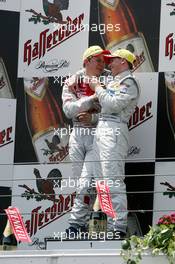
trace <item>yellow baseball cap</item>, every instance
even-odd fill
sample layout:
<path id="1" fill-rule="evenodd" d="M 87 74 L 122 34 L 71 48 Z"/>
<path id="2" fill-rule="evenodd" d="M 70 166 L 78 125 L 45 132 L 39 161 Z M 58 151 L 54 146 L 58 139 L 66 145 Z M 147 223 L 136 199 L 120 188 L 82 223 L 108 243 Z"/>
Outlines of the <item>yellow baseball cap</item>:
<path id="1" fill-rule="evenodd" d="M 110 63 L 110 58 L 114 58 L 117 57 L 126 59 L 129 63 L 134 64 L 132 63 L 136 60 L 136 56 L 128 50 L 126 49 L 119 49 L 115 51 L 112 54 L 104 55 L 105 62 L 108 64 Z"/>
<path id="2" fill-rule="evenodd" d="M 83 61 L 92 56 L 96 57 L 97 56 L 101 55 L 102 54 L 110 54 L 112 53 L 108 50 L 103 50 L 100 46 L 94 45 L 96 46 L 91 46 L 87 49 L 85 51 L 83 54 Z"/>

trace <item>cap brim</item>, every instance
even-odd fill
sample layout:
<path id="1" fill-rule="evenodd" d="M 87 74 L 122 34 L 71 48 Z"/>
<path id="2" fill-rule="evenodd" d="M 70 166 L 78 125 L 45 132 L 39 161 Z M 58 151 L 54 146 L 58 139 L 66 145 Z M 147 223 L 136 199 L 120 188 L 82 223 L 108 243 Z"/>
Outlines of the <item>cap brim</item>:
<path id="1" fill-rule="evenodd" d="M 95 55 L 92 56 L 96 57 L 101 55 L 105 55 L 104 56 L 108 54 L 108 55 L 112 53 L 108 50 L 103 50 L 103 51 Z"/>
<path id="2" fill-rule="evenodd" d="M 110 63 L 110 59 L 118 57 L 111 54 L 107 54 L 105 55 L 104 56 L 104 60 L 106 64 L 109 64 Z"/>

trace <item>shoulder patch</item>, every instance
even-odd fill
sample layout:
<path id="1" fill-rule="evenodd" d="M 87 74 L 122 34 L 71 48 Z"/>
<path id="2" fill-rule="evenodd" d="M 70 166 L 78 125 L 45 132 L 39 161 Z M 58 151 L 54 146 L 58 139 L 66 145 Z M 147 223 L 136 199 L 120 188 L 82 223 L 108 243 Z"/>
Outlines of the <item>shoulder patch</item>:
<path id="1" fill-rule="evenodd" d="M 127 93 L 128 89 L 126 86 L 122 85 L 121 90 L 120 88 L 120 93 L 125 94 Z"/>

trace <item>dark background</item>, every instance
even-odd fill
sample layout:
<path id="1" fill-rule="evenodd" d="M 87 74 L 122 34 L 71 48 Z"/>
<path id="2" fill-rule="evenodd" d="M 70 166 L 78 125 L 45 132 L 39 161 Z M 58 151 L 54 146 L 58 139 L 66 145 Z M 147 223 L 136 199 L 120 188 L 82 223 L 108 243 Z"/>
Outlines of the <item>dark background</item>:
<path id="1" fill-rule="evenodd" d="M 148 163 L 127 163 L 125 169 L 126 176 L 125 181 L 127 189 L 127 192 L 136 192 L 134 193 L 129 193 L 127 194 L 128 202 L 128 210 L 130 210 L 135 211 L 137 217 L 139 221 L 143 234 L 145 234 L 149 229 L 149 225 L 153 224 L 152 223 L 153 197 L 154 186 L 154 182 L 155 162 L 151 163 L 147 162 Z M 143 191 L 145 192 L 149 192 L 147 193 L 138 193 Z M 145 211 L 150 209 L 150 212 Z M 140 212 L 136 212 L 139 210 L 140 210 Z M 132 176 L 136 175 L 136 177 Z"/>

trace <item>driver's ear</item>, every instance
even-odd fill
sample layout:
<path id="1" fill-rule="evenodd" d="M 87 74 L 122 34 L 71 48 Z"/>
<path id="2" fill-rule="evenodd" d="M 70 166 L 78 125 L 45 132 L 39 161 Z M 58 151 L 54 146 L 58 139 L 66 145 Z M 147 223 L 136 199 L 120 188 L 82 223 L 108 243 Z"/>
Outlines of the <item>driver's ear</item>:
<path id="1" fill-rule="evenodd" d="M 121 64 L 123 64 L 127 61 L 123 58 L 122 57 Z"/>
<path id="2" fill-rule="evenodd" d="M 89 60 L 88 58 L 84 60 L 83 66 L 85 67 L 87 63 L 88 64 L 90 62 L 90 58 Z"/>

